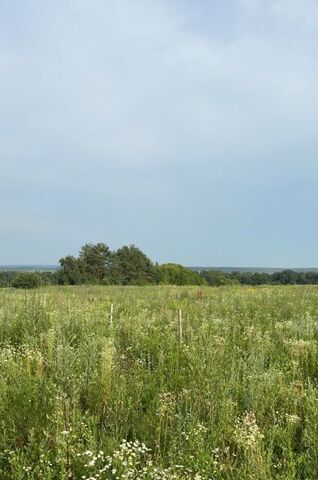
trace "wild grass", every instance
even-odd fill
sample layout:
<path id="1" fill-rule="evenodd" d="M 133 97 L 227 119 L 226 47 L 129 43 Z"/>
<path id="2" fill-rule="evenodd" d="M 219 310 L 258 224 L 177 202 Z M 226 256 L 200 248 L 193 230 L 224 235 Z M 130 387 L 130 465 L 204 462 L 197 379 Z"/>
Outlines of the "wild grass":
<path id="1" fill-rule="evenodd" d="M 218 479 L 244 480 L 249 479 L 318 479 L 318 287 L 303 286 L 246 288 L 240 287 L 205 288 L 203 297 L 197 296 L 197 288 L 151 287 L 53 287 L 32 291 L 0 290 L 0 480 L 127 479 Z M 178 308 L 183 312 L 183 339 L 178 336 Z M 114 303 L 113 324 L 109 323 L 110 303 Z"/>

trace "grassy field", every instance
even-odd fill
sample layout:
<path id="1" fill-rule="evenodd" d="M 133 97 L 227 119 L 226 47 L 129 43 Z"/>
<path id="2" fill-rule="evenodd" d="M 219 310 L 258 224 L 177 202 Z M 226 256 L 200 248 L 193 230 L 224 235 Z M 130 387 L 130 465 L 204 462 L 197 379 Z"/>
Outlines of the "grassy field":
<path id="1" fill-rule="evenodd" d="M 318 479 L 318 287 L 237 287 L 205 288 L 203 298 L 198 297 L 197 288 L 148 287 L 54 287 L 34 291 L 0 290 L 0 480 L 62 479 L 197 479 L 313 479 Z M 183 338 L 178 333 L 178 308 L 183 312 Z M 109 322 L 110 303 L 114 303 L 113 324 Z"/>

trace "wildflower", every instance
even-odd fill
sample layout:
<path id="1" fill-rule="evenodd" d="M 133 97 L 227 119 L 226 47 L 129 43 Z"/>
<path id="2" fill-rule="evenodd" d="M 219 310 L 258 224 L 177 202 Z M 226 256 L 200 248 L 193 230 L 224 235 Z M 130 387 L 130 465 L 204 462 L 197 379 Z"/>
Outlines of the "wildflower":
<path id="1" fill-rule="evenodd" d="M 300 421 L 300 417 L 297 415 L 291 414 L 287 414 L 286 412 L 286 415 L 285 415 L 287 423 L 291 424 L 295 424 L 299 422 Z"/>
<path id="2" fill-rule="evenodd" d="M 256 418 L 254 412 L 246 412 L 241 419 L 237 419 L 235 427 L 234 436 L 238 446 L 248 450 L 252 450 L 255 449 L 264 436 L 263 435 L 258 425 L 257 426 Z"/>

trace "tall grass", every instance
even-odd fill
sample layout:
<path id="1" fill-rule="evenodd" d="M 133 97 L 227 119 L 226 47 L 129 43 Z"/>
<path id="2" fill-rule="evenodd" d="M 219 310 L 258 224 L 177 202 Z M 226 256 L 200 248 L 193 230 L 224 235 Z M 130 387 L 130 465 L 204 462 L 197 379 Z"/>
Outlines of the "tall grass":
<path id="1" fill-rule="evenodd" d="M 206 288 L 203 297 L 197 295 L 197 288 L 147 287 L 52 287 L 31 292 L 0 290 L 0 480 L 59 479 L 238 479 L 318 479 L 318 351 L 318 287 L 277 287 L 244 288 L 240 287 Z M 178 337 L 178 308 L 183 312 L 183 342 Z M 111 303 L 114 304 L 113 324 L 108 319 Z"/>

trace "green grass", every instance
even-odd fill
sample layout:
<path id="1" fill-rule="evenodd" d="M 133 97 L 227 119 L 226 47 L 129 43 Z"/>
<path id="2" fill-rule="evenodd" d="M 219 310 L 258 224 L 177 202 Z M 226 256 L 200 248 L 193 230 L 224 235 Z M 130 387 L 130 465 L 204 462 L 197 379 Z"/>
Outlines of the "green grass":
<path id="1" fill-rule="evenodd" d="M 196 287 L 52 287 L 34 291 L 0 290 L 0 480 L 58 479 L 218 479 L 318 479 L 318 287 L 302 286 L 245 288 L 241 287 L 205 288 L 203 299 L 198 298 Z M 183 340 L 178 335 L 178 308 L 183 311 Z M 110 303 L 114 304 L 113 325 L 109 324 Z"/>

